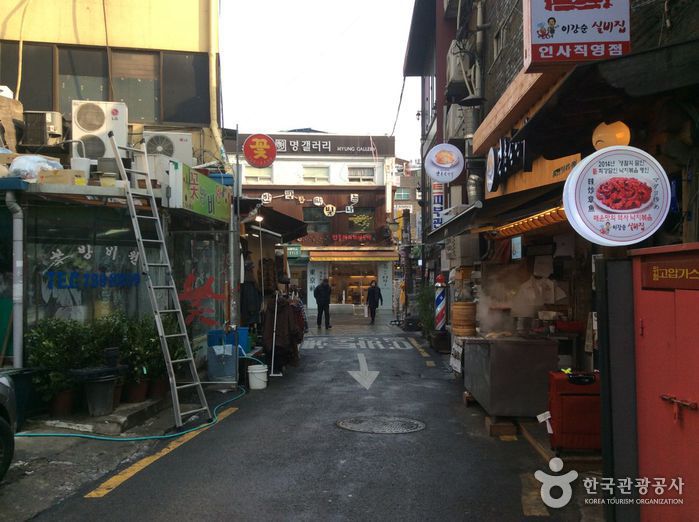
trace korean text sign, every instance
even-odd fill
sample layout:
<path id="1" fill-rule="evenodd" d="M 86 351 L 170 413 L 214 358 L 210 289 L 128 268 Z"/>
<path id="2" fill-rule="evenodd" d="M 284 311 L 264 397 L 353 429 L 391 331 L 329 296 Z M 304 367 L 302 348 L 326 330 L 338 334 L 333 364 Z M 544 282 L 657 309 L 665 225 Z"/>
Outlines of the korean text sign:
<path id="1" fill-rule="evenodd" d="M 524 40 L 525 66 L 528 72 L 534 72 L 547 66 L 571 62 L 583 62 L 613 58 L 630 53 L 630 0 L 524 0 Z"/>

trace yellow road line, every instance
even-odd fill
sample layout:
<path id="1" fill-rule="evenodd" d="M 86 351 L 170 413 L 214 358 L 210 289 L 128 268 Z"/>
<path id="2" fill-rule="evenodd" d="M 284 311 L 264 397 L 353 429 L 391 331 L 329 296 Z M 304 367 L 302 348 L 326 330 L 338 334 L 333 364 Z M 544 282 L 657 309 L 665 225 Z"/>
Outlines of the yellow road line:
<path id="1" fill-rule="evenodd" d="M 415 338 L 409 337 L 411 338 L 408 338 L 410 343 L 414 346 L 421 356 L 426 358 L 430 356 L 429 355 L 420 345 Z"/>
<path id="2" fill-rule="evenodd" d="M 145 468 L 182 445 L 210 428 L 210 426 L 200 430 L 194 431 L 175 439 L 159 452 L 144 458 L 136 462 L 129 467 L 123 470 L 106 481 L 94 490 L 84 496 L 87 498 L 98 498 L 103 497 Z M 236 412 L 238 408 L 232 407 L 221 412 L 218 416 L 219 422 Z"/>
<path id="3" fill-rule="evenodd" d="M 531 474 L 520 474 L 521 486 L 521 503 L 524 516 L 528 517 L 533 516 L 548 517 L 551 515 L 543 502 L 540 495 L 541 483 Z"/>
<path id="4" fill-rule="evenodd" d="M 432 360 L 428 361 L 425 361 L 426 366 L 429 367 L 435 367 L 436 365 L 437 364 L 433 361 Z"/>

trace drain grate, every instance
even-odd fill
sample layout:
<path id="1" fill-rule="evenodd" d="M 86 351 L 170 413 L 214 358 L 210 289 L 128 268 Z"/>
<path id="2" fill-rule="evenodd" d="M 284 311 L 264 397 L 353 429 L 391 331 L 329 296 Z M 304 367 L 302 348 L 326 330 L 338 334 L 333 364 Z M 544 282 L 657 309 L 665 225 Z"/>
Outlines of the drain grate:
<path id="1" fill-rule="evenodd" d="M 425 429 L 425 423 L 412 419 L 387 416 L 368 416 L 366 417 L 354 417 L 340 420 L 336 423 L 338 427 L 347 430 L 366 433 L 383 434 L 399 434 L 416 432 Z"/>

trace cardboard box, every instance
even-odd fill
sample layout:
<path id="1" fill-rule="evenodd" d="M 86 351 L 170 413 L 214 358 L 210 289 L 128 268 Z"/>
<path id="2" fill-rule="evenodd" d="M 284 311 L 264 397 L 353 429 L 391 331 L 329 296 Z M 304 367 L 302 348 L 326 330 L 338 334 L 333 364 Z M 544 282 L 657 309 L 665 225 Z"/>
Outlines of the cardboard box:
<path id="1" fill-rule="evenodd" d="M 67 185 L 80 184 L 86 184 L 85 175 L 84 171 L 78 170 L 65 169 L 61 170 L 40 170 L 38 182 L 40 183 L 53 184 L 63 184 Z M 80 179 L 80 183 L 76 183 L 76 179 Z"/>

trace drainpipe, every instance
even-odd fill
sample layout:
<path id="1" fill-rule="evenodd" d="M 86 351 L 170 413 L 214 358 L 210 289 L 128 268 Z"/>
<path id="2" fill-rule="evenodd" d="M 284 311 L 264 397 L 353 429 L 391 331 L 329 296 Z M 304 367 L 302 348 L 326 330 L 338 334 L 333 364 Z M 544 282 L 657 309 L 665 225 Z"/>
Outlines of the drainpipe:
<path id="1" fill-rule="evenodd" d="M 485 28 L 484 21 L 484 0 L 479 0 L 476 5 L 476 47 L 475 51 L 477 57 L 474 82 L 476 96 L 483 96 L 482 74 L 481 67 L 483 52 L 484 32 Z"/>
<path id="2" fill-rule="evenodd" d="M 24 317 L 23 310 L 23 258 L 24 254 L 23 235 L 23 212 L 16 199 L 14 192 L 8 191 L 5 198 L 6 204 L 12 214 L 13 230 L 13 283 L 12 290 L 13 312 L 12 310 L 14 367 L 19 368 L 23 368 L 23 321 Z"/>

